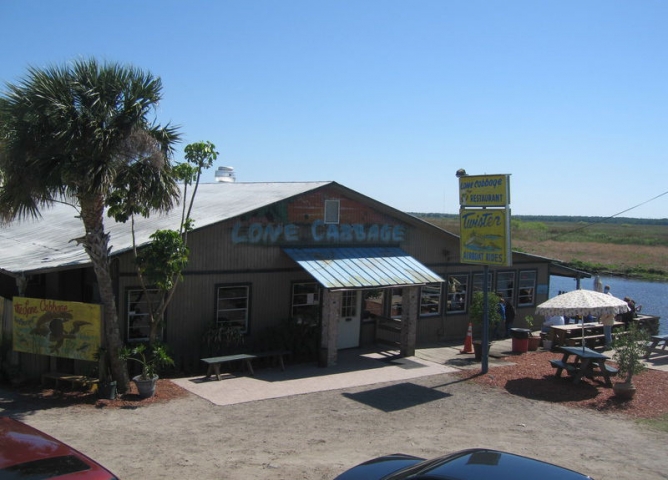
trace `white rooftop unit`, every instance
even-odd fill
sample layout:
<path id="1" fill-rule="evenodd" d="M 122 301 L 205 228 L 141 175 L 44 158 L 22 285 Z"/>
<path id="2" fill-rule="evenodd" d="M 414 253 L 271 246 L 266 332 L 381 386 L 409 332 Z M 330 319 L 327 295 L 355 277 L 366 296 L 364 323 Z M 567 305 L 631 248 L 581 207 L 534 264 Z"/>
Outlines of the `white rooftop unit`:
<path id="1" fill-rule="evenodd" d="M 227 166 L 218 167 L 215 173 L 215 180 L 218 182 L 234 182 L 235 180 L 234 168 Z"/>

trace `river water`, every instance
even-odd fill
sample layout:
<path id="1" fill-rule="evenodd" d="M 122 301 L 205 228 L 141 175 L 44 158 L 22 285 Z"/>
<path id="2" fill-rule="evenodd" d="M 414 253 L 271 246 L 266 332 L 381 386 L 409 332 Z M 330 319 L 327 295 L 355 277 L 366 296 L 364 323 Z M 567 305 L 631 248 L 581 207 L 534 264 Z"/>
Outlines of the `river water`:
<path id="1" fill-rule="evenodd" d="M 668 334 L 668 283 L 633 280 L 616 277 L 601 277 L 602 285 L 609 285 L 612 294 L 617 298 L 631 297 L 638 305 L 642 305 L 642 313 L 661 317 L 659 334 Z M 551 276 L 549 296 L 551 298 L 557 295 L 559 291 L 571 291 L 577 288 L 575 279 L 556 276 Z M 594 290 L 594 277 L 587 279 L 580 279 L 582 289 Z"/>

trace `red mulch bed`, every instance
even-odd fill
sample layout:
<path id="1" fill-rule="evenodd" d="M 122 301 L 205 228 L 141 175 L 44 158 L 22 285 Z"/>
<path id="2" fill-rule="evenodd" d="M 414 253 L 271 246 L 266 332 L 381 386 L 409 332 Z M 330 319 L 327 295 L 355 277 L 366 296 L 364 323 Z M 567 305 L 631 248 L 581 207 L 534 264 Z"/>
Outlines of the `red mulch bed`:
<path id="1" fill-rule="evenodd" d="M 550 352 L 529 352 L 524 354 L 507 357 L 503 359 L 509 362 L 509 366 L 498 366 L 490 367 L 487 374 L 482 375 L 479 370 L 463 370 L 459 375 L 464 378 L 468 378 L 479 384 L 502 389 L 511 394 L 542 401 L 561 404 L 567 406 L 609 412 L 621 413 L 634 418 L 655 418 L 668 414 L 668 371 L 648 370 L 632 378 L 637 390 L 635 397 L 629 401 L 620 400 L 615 397 L 612 388 L 606 387 L 603 381 L 584 379 L 578 384 L 573 384 L 570 377 L 563 373 L 561 379 L 555 376 L 556 371 L 548 361 L 561 358 L 561 354 Z"/>
<path id="2" fill-rule="evenodd" d="M 560 359 L 561 354 L 550 352 L 529 352 L 524 354 L 506 357 L 509 366 L 498 366 L 490 367 L 487 374 L 482 375 L 479 370 L 462 370 L 458 375 L 482 385 L 502 389 L 511 394 L 542 401 L 561 404 L 571 407 L 590 409 L 606 412 L 622 413 L 633 418 L 655 418 L 668 414 L 668 372 L 649 370 L 633 378 L 638 392 L 632 401 L 622 401 L 615 398 L 612 389 L 605 386 L 602 382 L 585 379 L 577 385 L 573 384 L 569 377 L 564 374 L 561 379 L 555 376 L 555 369 L 550 366 L 549 359 Z M 114 400 L 99 400 L 95 393 L 46 389 L 39 386 L 26 386 L 14 390 L 21 397 L 21 406 L 28 409 L 32 403 L 36 408 L 75 406 L 94 408 L 120 408 L 131 409 L 188 396 L 188 392 L 167 379 L 159 379 L 154 397 L 143 399 L 137 394 L 136 387 L 131 382 L 130 391 Z"/>
<path id="3" fill-rule="evenodd" d="M 133 409 L 148 405 L 165 402 L 190 395 L 190 393 L 167 379 L 158 379 L 155 396 L 148 398 L 142 398 L 138 395 L 135 384 L 131 382 L 129 391 L 122 395 L 117 395 L 116 400 L 107 400 L 99 399 L 96 393 L 88 391 L 45 388 L 38 385 L 26 385 L 13 390 L 21 399 L 22 408 L 30 408 L 30 404 L 37 408 L 54 408 L 72 406 L 77 406 L 95 408 L 116 408 Z"/>

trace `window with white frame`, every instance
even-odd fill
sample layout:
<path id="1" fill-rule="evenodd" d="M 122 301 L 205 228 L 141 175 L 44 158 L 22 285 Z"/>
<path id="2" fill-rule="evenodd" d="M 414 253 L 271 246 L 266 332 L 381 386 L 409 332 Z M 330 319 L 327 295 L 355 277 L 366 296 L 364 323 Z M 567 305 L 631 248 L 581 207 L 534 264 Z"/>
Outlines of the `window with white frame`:
<path id="1" fill-rule="evenodd" d="M 348 290 L 342 292 L 341 308 L 340 313 L 341 317 L 356 317 L 358 313 L 357 311 L 358 305 L 357 301 L 358 297 L 358 291 L 354 290 Z"/>
<path id="2" fill-rule="evenodd" d="M 519 274 L 518 297 L 518 306 L 531 306 L 535 304 L 535 299 L 537 276 L 537 271 L 520 271 Z"/>
<path id="3" fill-rule="evenodd" d="M 496 286 L 495 293 L 499 294 L 506 300 L 510 300 L 514 305 L 515 283 L 515 272 L 497 272 Z"/>
<path id="4" fill-rule="evenodd" d="M 420 300 L 420 316 L 429 315 L 436 315 L 440 313 L 441 297 L 441 282 L 437 282 L 435 283 L 430 283 L 422 286 Z"/>
<path id="5" fill-rule="evenodd" d="M 315 282 L 307 283 L 294 283 L 292 286 L 291 316 L 299 321 L 303 323 L 316 324 L 319 317 L 321 290 L 319 284 Z"/>
<path id="6" fill-rule="evenodd" d="M 324 223 L 327 224 L 338 224 L 340 220 L 340 200 L 336 199 L 337 200 L 325 200 Z"/>
<path id="7" fill-rule="evenodd" d="M 127 304 L 127 342 L 133 342 L 148 341 L 150 334 L 150 308 L 156 308 L 160 300 L 160 292 L 156 289 L 150 289 L 145 292 L 143 289 L 129 289 L 126 294 Z M 160 337 L 162 332 L 160 331 Z"/>
<path id="8" fill-rule="evenodd" d="M 247 333 L 249 325 L 250 286 L 246 285 L 236 285 L 234 286 L 218 286 L 217 291 L 216 314 L 217 325 L 237 328 L 243 333 Z"/>
<path id="9" fill-rule="evenodd" d="M 465 312 L 468 299 L 468 284 L 469 276 L 465 274 L 448 275 L 447 312 L 454 313 Z"/>

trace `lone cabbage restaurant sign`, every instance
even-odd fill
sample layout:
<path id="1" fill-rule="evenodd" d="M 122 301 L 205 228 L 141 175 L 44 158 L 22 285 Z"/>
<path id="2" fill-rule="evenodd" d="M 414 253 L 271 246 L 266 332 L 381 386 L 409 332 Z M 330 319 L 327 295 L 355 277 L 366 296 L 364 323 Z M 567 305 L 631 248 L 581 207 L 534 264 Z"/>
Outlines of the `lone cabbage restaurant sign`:
<path id="1" fill-rule="evenodd" d="M 507 207 L 510 203 L 509 175 L 503 174 L 498 175 L 463 176 L 459 178 L 459 194 L 461 207 Z"/>
<path id="2" fill-rule="evenodd" d="M 102 312 L 101 305 L 53 300 L 15 297 L 13 301 L 13 350 L 22 352 L 68 358 L 93 361 L 101 343 L 101 317 Z"/>
<path id="3" fill-rule="evenodd" d="M 509 197 L 509 175 L 491 175 L 489 176 L 465 176 L 460 178 L 460 247 L 460 262 L 468 264 L 511 266 L 512 260 L 510 233 L 510 211 L 508 207 Z M 463 208 L 466 207 L 488 207 L 491 206 L 505 208 Z"/>

